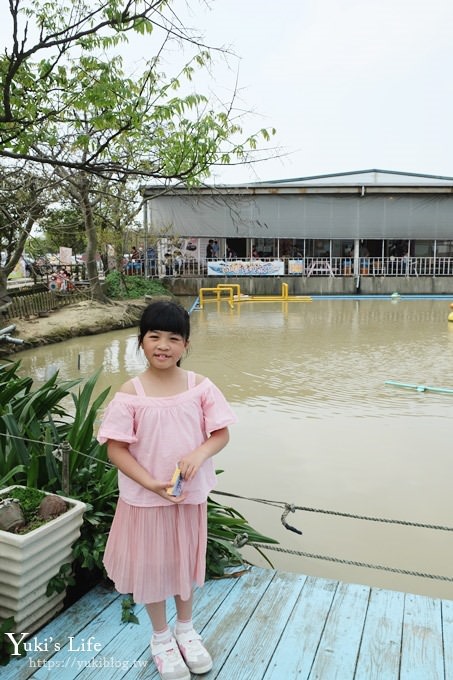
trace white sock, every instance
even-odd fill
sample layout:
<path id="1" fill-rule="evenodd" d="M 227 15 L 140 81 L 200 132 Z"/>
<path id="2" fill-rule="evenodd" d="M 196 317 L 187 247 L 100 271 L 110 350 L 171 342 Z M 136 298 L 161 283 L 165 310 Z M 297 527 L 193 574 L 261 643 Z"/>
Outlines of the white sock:
<path id="1" fill-rule="evenodd" d="M 154 631 L 153 634 L 153 641 L 156 643 L 160 643 L 164 644 L 170 641 L 172 637 L 171 631 L 169 627 L 167 626 L 164 630 L 160 631 Z"/>
<path id="2" fill-rule="evenodd" d="M 188 632 L 189 632 L 193 630 L 193 626 L 192 619 L 191 619 L 187 621 L 179 621 L 177 618 L 175 628 L 175 633 L 178 635 Z"/>

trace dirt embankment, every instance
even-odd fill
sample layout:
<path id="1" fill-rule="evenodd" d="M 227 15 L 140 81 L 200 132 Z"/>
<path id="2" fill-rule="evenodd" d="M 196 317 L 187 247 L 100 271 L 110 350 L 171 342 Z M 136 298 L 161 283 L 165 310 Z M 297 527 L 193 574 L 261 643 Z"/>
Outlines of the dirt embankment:
<path id="1" fill-rule="evenodd" d="M 92 301 L 86 300 L 49 313 L 47 317 L 36 317 L 28 319 L 17 319 L 2 323 L 0 321 L 0 327 L 14 325 L 15 329 L 11 335 L 24 341 L 24 344 L 17 345 L 4 341 L 0 341 L 0 356 L 4 356 L 37 346 L 55 343 L 75 337 L 90 335 L 136 326 L 143 310 L 151 300 L 139 300 L 117 301 L 107 305 Z"/>

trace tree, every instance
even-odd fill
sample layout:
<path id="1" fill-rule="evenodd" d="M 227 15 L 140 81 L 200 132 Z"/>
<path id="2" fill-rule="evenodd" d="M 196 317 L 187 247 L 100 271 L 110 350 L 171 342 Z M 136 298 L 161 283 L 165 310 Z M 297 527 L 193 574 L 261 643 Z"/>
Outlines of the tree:
<path id="1" fill-rule="evenodd" d="M 60 247 L 66 247 L 71 248 L 74 254 L 79 254 L 84 252 L 86 243 L 84 225 L 82 217 L 77 207 L 67 201 L 60 190 L 56 204 L 49 206 L 45 216 L 38 221 L 44 236 L 39 239 L 33 239 L 28 248 L 32 255 L 35 250 L 38 255 L 44 252 L 49 252 L 54 253 L 59 251 Z"/>
<path id="2" fill-rule="evenodd" d="M 97 234 L 93 214 L 97 178 L 126 183 L 143 178 L 152 178 L 164 183 L 172 181 L 195 183 L 207 175 L 214 164 L 231 162 L 235 158 L 244 163 L 256 147 L 258 138 L 269 139 L 267 129 L 244 139 L 232 101 L 214 106 L 207 96 L 193 91 L 191 82 L 197 69 L 210 64 L 211 53 L 176 23 L 170 1 L 132 0 L 95 0 L 89 4 L 81 0 L 62 0 L 55 6 L 43 0 L 11 0 L 10 9 L 13 26 L 11 46 L 0 59 L 1 87 L 0 129 L 0 156 L 41 165 L 57 173 L 81 208 L 87 239 L 87 268 L 93 296 L 102 299 L 96 268 Z M 163 37 L 154 54 L 141 73 L 129 76 L 125 73 L 122 58 L 113 52 L 132 32 L 151 35 L 157 31 Z M 193 58 L 183 66 L 177 75 L 169 76 L 160 71 L 160 60 L 166 46 L 173 39 L 188 41 L 194 48 Z"/>
<path id="3" fill-rule="evenodd" d="M 2 262 L 0 268 L 0 308 L 10 302 L 7 293 L 7 278 L 17 265 L 23 252 L 25 244 L 37 220 L 44 214 L 47 201 L 46 194 L 49 189 L 42 176 L 35 174 L 30 174 L 26 168 L 22 167 L 10 169 L 3 165 L 0 169 L 0 251 L 2 255 Z"/>

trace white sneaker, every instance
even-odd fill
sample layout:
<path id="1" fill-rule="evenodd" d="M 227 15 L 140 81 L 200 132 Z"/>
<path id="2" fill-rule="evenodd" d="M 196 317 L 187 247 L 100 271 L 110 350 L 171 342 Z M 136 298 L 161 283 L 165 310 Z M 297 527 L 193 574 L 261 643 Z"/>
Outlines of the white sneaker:
<path id="1" fill-rule="evenodd" d="M 150 644 L 153 659 L 162 680 L 190 680 L 190 673 L 183 659 L 179 650 L 178 645 L 174 637 L 166 643 L 155 643 L 152 638 Z"/>
<path id="2" fill-rule="evenodd" d="M 204 646 L 201 641 L 201 636 L 193 630 L 179 634 L 174 634 L 181 653 L 190 671 L 195 674 L 201 674 L 206 673 L 212 669 L 213 663 L 210 655 Z"/>

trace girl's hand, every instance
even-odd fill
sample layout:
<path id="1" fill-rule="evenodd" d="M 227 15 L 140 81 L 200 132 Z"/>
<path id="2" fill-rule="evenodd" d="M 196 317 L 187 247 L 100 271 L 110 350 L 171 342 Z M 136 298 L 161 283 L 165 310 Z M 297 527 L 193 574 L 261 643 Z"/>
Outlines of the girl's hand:
<path id="1" fill-rule="evenodd" d="M 186 456 L 179 461 L 179 466 L 183 480 L 185 481 L 189 481 L 193 479 L 204 461 L 207 459 L 200 451 L 195 451 L 190 454 Z"/>
<path id="2" fill-rule="evenodd" d="M 229 435 L 228 428 L 226 427 L 213 431 L 206 441 L 202 445 L 180 460 L 178 464 L 184 480 L 189 481 L 193 479 L 201 466 L 206 460 L 217 453 L 225 447 L 229 440 Z"/>
<path id="3" fill-rule="evenodd" d="M 170 501 L 174 503 L 179 503 L 184 500 L 186 496 L 183 493 L 179 496 L 173 496 L 167 493 L 167 489 L 171 487 L 171 481 L 167 482 L 160 482 L 154 479 L 152 486 L 149 487 L 151 491 L 152 491 L 163 498 Z"/>

